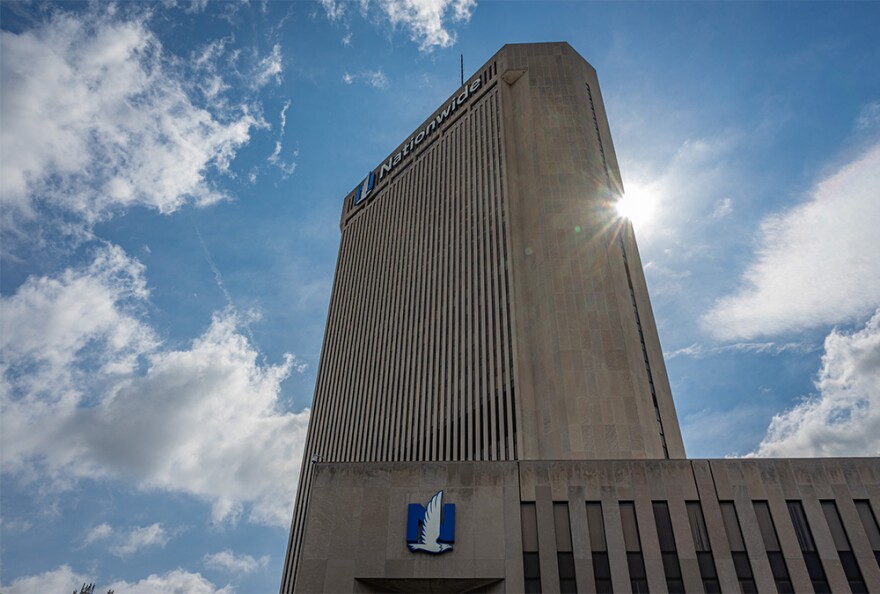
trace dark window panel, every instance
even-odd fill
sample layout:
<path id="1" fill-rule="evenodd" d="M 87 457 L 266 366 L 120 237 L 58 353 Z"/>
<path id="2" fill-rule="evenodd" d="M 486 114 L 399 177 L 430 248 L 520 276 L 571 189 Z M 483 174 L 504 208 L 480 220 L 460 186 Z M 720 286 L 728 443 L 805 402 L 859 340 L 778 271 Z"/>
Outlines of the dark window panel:
<path id="1" fill-rule="evenodd" d="M 536 552 L 538 548 L 536 506 L 534 502 L 525 502 L 521 504 L 521 520 L 523 543 L 523 552 Z"/>
<path id="2" fill-rule="evenodd" d="M 595 552 L 607 551 L 605 536 L 604 523 L 601 504 L 600 502 L 587 502 L 586 507 L 589 533 L 591 544 L 591 550 Z"/>
<path id="3" fill-rule="evenodd" d="M 679 561 L 676 553 L 672 552 L 673 553 L 662 553 L 662 562 L 667 580 L 672 579 L 681 579 L 681 574 Z"/>
<path id="4" fill-rule="evenodd" d="M 700 502 L 698 501 L 688 501 L 686 505 L 687 512 L 695 549 L 698 553 L 701 552 L 711 551 L 711 546 L 705 521 Z"/>
<path id="5" fill-rule="evenodd" d="M 643 557 L 641 552 L 627 552 L 627 559 L 631 584 L 631 589 L 634 594 L 647 594 L 649 591 Z"/>
<path id="6" fill-rule="evenodd" d="M 768 503 L 765 501 L 755 501 L 753 504 L 759 527 L 765 547 L 768 552 L 779 551 L 780 549 Z"/>
<path id="7" fill-rule="evenodd" d="M 752 578 L 753 576 L 747 552 L 733 552 L 732 556 L 737 576 L 740 579 Z"/>
<path id="8" fill-rule="evenodd" d="M 701 575 L 704 579 L 717 578 L 717 574 L 714 560 L 710 552 L 697 552 L 697 559 Z"/>
<path id="9" fill-rule="evenodd" d="M 553 502 L 553 510 L 556 540 L 556 547 L 558 552 L 568 552 L 572 551 L 572 546 L 568 505 L 566 502 Z"/>
<path id="10" fill-rule="evenodd" d="M 541 588 L 539 556 L 537 552 L 524 552 L 523 556 L 525 591 L 528 594 L 539 594 L 542 592 Z"/>
<path id="11" fill-rule="evenodd" d="M 839 551 L 841 563 L 850 586 L 851 591 L 855 594 L 867 592 L 867 587 L 854 554 L 852 551 Z"/>
<path id="12" fill-rule="evenodd" d="M 818 554 L 808 521 L 801 501 L 794 500 L 786 502 L 795 531 L 814 590 L 818 594 L 830 592 L 825 572 Z"/>
<path id="13" fill-rule="evenodd" d="M 779 594 L 794 594 L 793 588 L 782 553 L 778 551 L 768 551 L 767 553 L 770 566 Z"/>
<path id="14" fill-rule="evenodd" d="M 535 552 L 531 552 L 529 553 L 524 553 L 524 573 L 527 578 L 539 578 L 540 576 L 539 554 Z"/>
<path id="15" fill-rule="evenodd" d="M 613 593 L 609 560 L 606 552 L 595 552 L 592 554 L 593 568 L 597 593 Z"/>
<path id="16" fill-rule="evenodd" d="M 822 508 L 831 532 L 845 574 L 852 592 L 857 593 L 867 592 L 867 588 L 855 556 L 851 549 L 850 542 L 835 502 L 831 500 L 821 501 Z"/>
<path id="17" fill-rule="evenodd" d="M 768 559 L 774 579 L 788 578 L 788 573 L 784 558 L 781 552 L 768 552 Z"/>
<path id="18" fill-rule="evenodd" d="M 562 579 L 575 579 L 575 564 L 574 562 L 573 553 L 567 552 L 561 552 L 557 554 L 558 558 L 559 574 Z"/>
<path id="19" fill-rule="evenodd" d="M 637 552 L 641 550 L 637 520 L 633 502 L 620 502 L 620 511 L 625 547 L 628 552 Z"/>
<path id="20" fill-rule="evenodd" d="M 721 512 L 731 551 L 744 551 L 746 550 L 742 536 L 741 530 L 735 508 L 734 502 L 730 501 L 721 501 L 720 506 Z"/>
<path id="21" fill-rule="evenodd" d="M 667 501 L 654 501 L 652 505 L 659 541 L 663 566 L 667 584 L 667 589 L 670 594 L 676 594 L 685 590 L 682 579 L 679 560 L 677 555 L 672 524 Z"/>
<path id="22" fill-rule="evenodd" d="M 661 552 L 674 552 L 676 548 L 671 519 L 667 502 L 655 501 L 652 504 Z"/>
<path id="23" fill-rule="evenodd" d="M 814 551 L 816 550 L 814 541 L 805 514 L 801 501 L 788 501 L 787 505 L 792 522 L 798 541 L 800 547 L 803 552 Z"/>
<path id="24" fill-rule="evenodd" d="M 872 549 L 876 551 L 880 549 L 880 529 L 875 516 L 868 500 L 855 500 L 856 507 Z"/>
<path id="25" fill-rule="evenodd" d="M 557 552 L 558 567 L 560 580 L 560 590 L 563 594 L 576 592 L 576 579 L 574 558 L 572 552 Z"/>
<path id="26" fill-rule="evenodd" d="M 541 594 L 540 566 L 538 549 L 536 504 L 532 502 L 523 502 L 521 506 L 521 519 L 523 546 L 524 587 L 527 594 Z"/>
<path id="27" fill-rule="evenodd" d="M 830 592 L 830 588 L 822 565 L 819 556 L 817 552 L 804 552 L 804 560 L 814 589 L 817 594 Z"/>
<path id="28" fill-rule="evenodd" d="M 640 552 L 627 552 L 627 558 L 629 573 L 631 579 L 646 579 L 646 573 L 642 553 Z"/>
<path id="29" fill-rule="evenodd" d="M 594 574 L 597 580 L 600 579 L 611 579 L 610 565 L 609 561 L 608 554 L 603 552 L 592 553 L 592 557 L 594 568 Z"/>
<path id="30" fill-rule="evenodd" d="M 831 533 L 837 551 L 849 551 L 851 548 L 846 532 L 844 528 L 836 505 L 833 500 L 821 501 L 821 506 Z"/>
<path id="31" fill-rule="evenodd" d="M 856 508 L 875 556 L 878 566 L 880 566 L 880 529 L 875 516 L 868 500 L 855 500 Z"/>

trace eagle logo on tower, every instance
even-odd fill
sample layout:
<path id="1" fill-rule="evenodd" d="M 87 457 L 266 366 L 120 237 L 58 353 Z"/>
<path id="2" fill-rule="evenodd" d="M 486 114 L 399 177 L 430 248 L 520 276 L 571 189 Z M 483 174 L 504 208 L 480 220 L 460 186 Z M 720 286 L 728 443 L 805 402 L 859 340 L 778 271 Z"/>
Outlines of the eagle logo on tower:
<path id="1" fill-rule="evenodd" d="M 455 518 L 455 504 L 442 504 L 443 494 L 442 490 L 436 493 L 424 507 L 419 504 L 409 504 L 407 522 L 407 544 L 411 552 L 420 551 L 435 554 L 439 554 L 451 550 L 454 540 Z"/>

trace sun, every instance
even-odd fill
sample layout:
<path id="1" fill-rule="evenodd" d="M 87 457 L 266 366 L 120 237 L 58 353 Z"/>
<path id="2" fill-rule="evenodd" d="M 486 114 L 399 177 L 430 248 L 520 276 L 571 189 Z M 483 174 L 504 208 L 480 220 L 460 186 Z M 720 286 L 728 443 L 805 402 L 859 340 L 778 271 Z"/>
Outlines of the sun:
<path id="1" fill-rule="evenodd" d="M 654 213 L 656 205 L 656 197 L 651 191 L 644 187 L 636 186 L 631 186 L 624 196 L 615 203 L 615 208 L 620 216 L 628 218 L 635 228 L 642 228 L 649 223 Z"/>

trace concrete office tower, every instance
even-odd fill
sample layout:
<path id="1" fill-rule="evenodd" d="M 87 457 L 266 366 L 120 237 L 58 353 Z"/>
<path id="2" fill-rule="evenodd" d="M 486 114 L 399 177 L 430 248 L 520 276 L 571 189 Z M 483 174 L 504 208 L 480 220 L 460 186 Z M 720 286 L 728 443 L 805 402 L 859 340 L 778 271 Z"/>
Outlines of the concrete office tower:
<path id="1" fill-rule="evenodd" d="M 289 588 L 309 499 L 310 461 L 554 460 L 684 458 L 685 454 L 636 244 L 629 222 L 618 217 L 613 206 L 623 189 L 595 70 L 566 43 L 506 45 L 368 175 L 344 201 L 341 222 L 342 237 L 319 370 L 284 587 Z"/>
<path id="2" fill-rule="evenodd" d="M 812 460 L 686 460 L 632 227 L 612 208 L 623 189 L 594 69 L 565 43 L 506 45 L 364 178 L 343 202 L 341 244 L 281 592 L 659 592 L 880 591 L 880 467 L 876 459 Z"/>

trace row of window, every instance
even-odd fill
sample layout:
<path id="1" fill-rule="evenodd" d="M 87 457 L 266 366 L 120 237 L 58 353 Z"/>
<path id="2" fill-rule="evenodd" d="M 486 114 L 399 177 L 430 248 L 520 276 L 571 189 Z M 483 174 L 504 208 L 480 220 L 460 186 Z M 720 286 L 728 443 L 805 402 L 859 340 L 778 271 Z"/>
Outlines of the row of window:
<path id="1" fill-rule="evenodd" d="M 667 589 L 670 594 L 683 593 L 685 589 L 672 521 L 667 501 L 653 501 L 652 506 Z M 619 511 L 631 589 L 634 594 L 649 592 L 638 521 L 634 502 L 619 502 Z M 801 500 L 789 500 L 786 505 L 814 591 L 818 594 L 831 592 L 830 587 Z M 779 541 L 768 501 L 755 500 L 752 505 L 777 591 L 781 594 L 795 592 Z M 704 591 L 708 594 L 721 592 L 711 543 L 700 501 L 688 501 L 685 506 Z M 605 520 L 601 502 L 586 502 L 586 512 L 596 593 L 613 593 L 612 578 L 605 533 Z M 823 500 L 820 504 L 851 591 L 855 594 L 864 593 L 868 590 L 835 501 Z M 744 594 L 758 592 L 734 501 L 720 501 L 720 511 L 737 578 Z M 577 593 L 568 502 L 554 502 L 553 511 L 560 593 Z M 538 524 L 536 503 L 526 502 L 521 504 L 523 547 L 524 586 L 527 593 L 541 593 L 541 575 L 538 548 Z M 877 562 L 880 567 L 880 528 L 869 502 L 865 500 L 855 500 L 855 507 Z"/>

